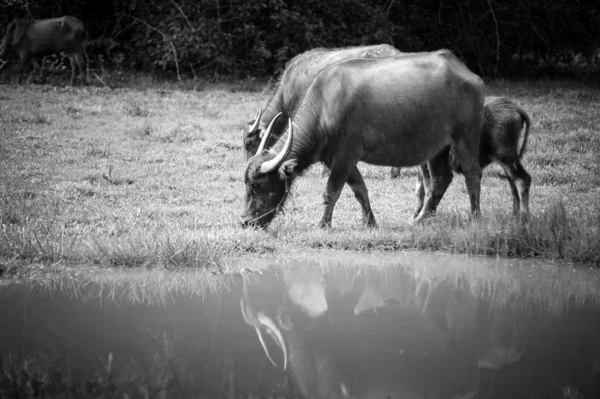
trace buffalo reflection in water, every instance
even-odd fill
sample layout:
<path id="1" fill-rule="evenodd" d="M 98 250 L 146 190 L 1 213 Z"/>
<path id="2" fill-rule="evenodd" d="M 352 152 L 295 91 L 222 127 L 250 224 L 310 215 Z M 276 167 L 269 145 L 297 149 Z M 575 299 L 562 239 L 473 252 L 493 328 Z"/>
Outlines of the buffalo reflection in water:
<path id="1" fill-rule="evenodd" d="M 244 279 L 241 307 L 245 322 L 254 328 L 270 362 L 285 370 L 305 396 L 315 398 L 394 397 L 475 398 L 479 390 L 480 368 L 499 369 L 519 360 L 525 351 L 524 336 L 514 316 L 486 306 L 475 298 L 466 281 L 458 279 L 422 280 L 402 268 L 386 271 L 383 276 L 380 270 L 350 272 L 346 270 L 325 272 L 319 267 L 295 267 L 277 269 Z M 270 335 L 274 345 L 267 339 Z"/>

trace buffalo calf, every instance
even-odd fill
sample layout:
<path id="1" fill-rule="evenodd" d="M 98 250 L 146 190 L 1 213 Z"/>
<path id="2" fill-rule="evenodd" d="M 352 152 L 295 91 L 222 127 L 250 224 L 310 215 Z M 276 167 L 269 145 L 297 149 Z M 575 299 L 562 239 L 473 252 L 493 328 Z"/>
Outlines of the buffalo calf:
<path id="1" fill-rule="evenodd" d="M 529 193 L 531 181 L 531 177 L 522 165 L 521 159 L 525 151 L 531 124 L 529 115 L 521 107 L 502 97 L 486 97 L 483 110 L 484 118 L 480 141 L 479 154 L 479 162 L 482 169 L 495 162 L 503 168 L 511 189 L 513 200 L 513 212 L 515 216 L 521 215 L 525 219 L 529 213 Z M 418 205 L 415 215 L 419 213 L 422 207 L 425 194 L 423 183 L 423 176 L 419 172 L 416 189 Z M 454 172 L 463 173 L 461 166 L 457 161 L 453 150 L 450 150 L 450 158 Z M 399 176 L 401 168 L 392 168 L 392 177 Z M 525 129 L 521 138 L 521 133 L 525 124 Z"/>

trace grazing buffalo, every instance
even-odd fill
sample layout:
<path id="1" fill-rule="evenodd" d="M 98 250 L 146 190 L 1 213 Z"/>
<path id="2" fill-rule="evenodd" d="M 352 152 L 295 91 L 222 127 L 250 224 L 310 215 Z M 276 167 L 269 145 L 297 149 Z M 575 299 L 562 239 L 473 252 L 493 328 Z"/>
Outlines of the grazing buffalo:
<path id="1" fill-rule="evenodd" d="M 526 148 L 531 122 L 528 114 L 521 107 L 502 97 L 486 97 L 484 105 L 484 119 L 479 150 L 479 165 L 483 169 L 494 162 L 500 165 L 504 170 L 507 179 L 510 185 L 513 198 L 513 212 L 515 216 L 522 215 L 525 219 L 529 213 L 529 193 L 531 178 L 522 165 L 521 160 Z M 425 193 L 423 183 L 422 174 L 419 173 L 416 190 L 418 201 L 418 205 L 415 215 L 419 213 L 423 204 Z M 461 165 L 457 162 L 454 152 L 450 151 L 452 169 L 458 173 L 462 173 Z M 521 140 L 521 132 L 524 124 L 525 130 Z M 519 148 L 520 138 L 522 143 Z"/>
<path id="2" fill-rule="evenodd" d="M 270 124 L 261 141 L 256 155 L 248 161 L 245 172 L 246 202 L 241 221 L 243 227 L 266 227 L 284 204 L 294 180 L 316 162 L 323 162 L 330 172 L 324 196 L 325 209 L 320 223 L 320 227 L 330 227 L 334 208 L 345 182 L 350 186 L 362 207 L 363 221 L 369 227 L 376 226 L 364 181 L 356 163 L 361 161 L 376 165 L 405 167 L 427 164 L 425 205 L 415 221 L 420 220 L 436 208 L 453 177 L 448 164 L 450 146 L 454 147 L 464 173 L 473 215 L 479 215 L 479 205 L 481 170 L 478 161 L 479 142 L 483 113 L 483 82 L 447 49 L 429 53 L 414 53 L 378 59 L 356 58 L 339 62 L 326 68 L 315 78 L 285 135 L 269 150 L 266 145 L 277 117 Z"/>
<path id="3" fill-rule="evenodd" d="M 264 110 L 260 109 L 256 115 L 255 119 L 248 131 L 244 133 L 243 142 L 246 152 L 246 161 L 255 155 L 266 128 L 280 111 L 283 117 L 274 125 L 271 140 L 267 143 L 268 147 L 284 133 L 287 119 L 295 114 L 308 89 L 317 75 L 326 67 L 342 60 L 353 58 L 381 58 L 401 54 L 393 46 L 382 44 L 381 45 L 361 46 L 336 49 L 327 49 L 319 48 L 310 50 L 298 55 L 288 62 L 279 82 L 278 89 L 269 101 Z"/>
<path id="4" fill-rule="evenodd" d="M 0 59 L 6 60 L 14 50 L 19 53 L 20 61 L 18 82 L 21 83 L 23 75 L 30 65 L 39 70 L 40 78 L 43 77 L 42 69 L 37 57 L 63 52 L 67 55 L 71 63 L 72 73 L 70 83 L 74 85 L 76 69 L 79 69 L 79 75 L 84 84 L 87 84 L 87 78 L 84 72 L 84 60 L 86 36 L 86 31 L 81 20 L 71 16 L 31 21 L 19 20 L 13 21 L 9 26 L 0 47 Z"/>

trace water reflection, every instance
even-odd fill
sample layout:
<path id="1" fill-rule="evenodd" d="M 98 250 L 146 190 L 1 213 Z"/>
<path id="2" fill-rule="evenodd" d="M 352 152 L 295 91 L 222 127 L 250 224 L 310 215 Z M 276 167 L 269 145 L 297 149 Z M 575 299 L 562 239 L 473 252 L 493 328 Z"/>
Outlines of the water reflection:
<path id="1" fill-rule="evenodd" d="M 0 350 L 3 355 L 0 397 L 67 395 L 90 396 L 244 398 L 600 398 L 600 280 L 597 273 L 552 266 L 476 258 L 418 255 L 379 257 L 351 255 L 308 255 L 262 261 L 262 272 L 222 277 L 196 272 L 153 272 L 105 273 L 7 285 L 0 288 Z"/>

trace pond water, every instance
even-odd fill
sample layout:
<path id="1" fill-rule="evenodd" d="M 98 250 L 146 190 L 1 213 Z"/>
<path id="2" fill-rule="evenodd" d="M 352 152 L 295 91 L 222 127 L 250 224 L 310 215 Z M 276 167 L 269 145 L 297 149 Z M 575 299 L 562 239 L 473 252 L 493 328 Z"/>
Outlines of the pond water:
<path id="1" fill-rule="evenodd" d="M 43 280 L 6 283 L 0 287 L 0 349 L 3 371 L 0 376 L 0 397 L 289 398 L 600 398 L 600 272 L 562 265 L 471 257 L 418 254 L 396 254 L 382 257 L 367 254 L 305 253 L 274 259 L 261 259 L 247 267 L 255 272 L 221 276 L 199 271 L 136 271 L 83 272 Z"/>

